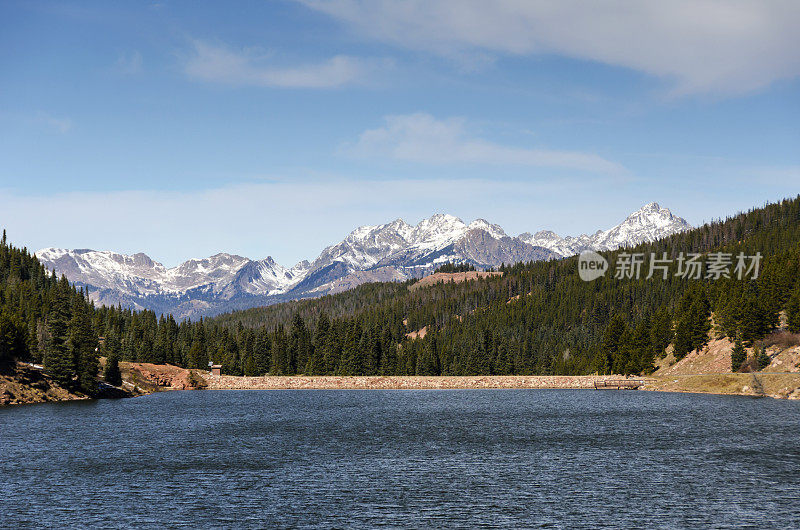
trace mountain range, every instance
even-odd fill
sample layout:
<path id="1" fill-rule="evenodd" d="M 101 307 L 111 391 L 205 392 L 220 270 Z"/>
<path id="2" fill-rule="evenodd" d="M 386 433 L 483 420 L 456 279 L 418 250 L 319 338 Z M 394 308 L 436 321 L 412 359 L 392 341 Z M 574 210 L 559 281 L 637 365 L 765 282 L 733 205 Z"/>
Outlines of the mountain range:
<path id="1" fill-rule="evenodd" d="M 413 226 L 400 219 L 382 225 L 358 227 L 341 242 L 324 249 L 313 262 L 302 261 L 290 268 L 278 264 L 270 256 L 259 261 L 224 253 L 201 259 L 192 259 L 169 269 L 142 253 L 132 255 L 86 249 L 45 248 L 35 253 L 40 261 L 79 286 L 87 287 L 93 300 L 100 303 L 150 309 L 158 313 L 171 313 L 177 318 L 195 318 L 295 299 L 314 297 L 340 292 L 366 282 L 383 281 L 400 281 L 425 275 L 446 262 L 469 263 L 482 270 L 522 261 L 557 259 L 577 254 L 585 250 L 611 250 L 661 238 L 691 228 L 687 222 L 656 203 L 649 203 L 612 228 L 574 237 L 562 237 L 549 230 L 510 236 L 498 225 L 479 219 L 468 224 L 453 215 L 437 214 Z"/>

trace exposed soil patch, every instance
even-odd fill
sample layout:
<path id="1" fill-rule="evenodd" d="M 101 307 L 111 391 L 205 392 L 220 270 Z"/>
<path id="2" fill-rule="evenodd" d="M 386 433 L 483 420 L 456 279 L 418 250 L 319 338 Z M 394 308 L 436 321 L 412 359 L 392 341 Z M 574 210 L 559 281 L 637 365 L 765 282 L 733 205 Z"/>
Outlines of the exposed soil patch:
<path id="1" fill-rule="evenodd" d="M 734 344 L 727 338 L 710 340 L 708 344 L 699 350 L 692 351 L 681 360 L 676 362 L 670 348 L 665 358 L 656 360 L 657 369 L 653 375 L 667 377 L 675 375 L 706 374 L 715 374 L 731 372 L 731 354 Z M 800 372 L 800 346 L 793 346 L 785 347 L 781 344 L 773 344 L 766 347 L 766 352 L 771 360 L 770 364 L 760 372 Z M 746 348 L 749 359 L 753 355 L 753 348 Z"/>
<path id="2" fill-rule="evenodd" d="M 666 376 L 682 374 L 702 374 L 731 372 L 731 352 L 734 345 L 727 339 L 717 339 L 711 341 L 701 349 L 690 352 L 682 359 L 670 365 L 674 360 L 674 356 L 670 353 L 665 360 L 657 362 L 658 369 L 654 372 L 653 376 Z"/>
<path id="3" fill-rule="evenodd" d="M 410 339 L 423 339 L 426 335 L 428 330 L 428 326 L 425 326 L 419 330 L 408 333 L 405 335 Z"/>
<path id="4" fill-rule="evenodd" d="M 206 387 L 205 378 L 209 376 L 208 372 L 200 370 L 190 370 L 167 364 L 161 365 L 149 363 L 135 363 L 121 362 L 120 367 L 124 381 L 129 385 L 133 385 L 145 391 L 178 390 L 200 389 Z"/>
<path id="5" fill-rule="evenodd" d="M 0 405 L 9 405 L 31 403 L 53 402 L 57 401 L 89 399 L 89 396 L 72 392 L 60 386 L 40 369 L 24 363 L 16 363 L 15 365 L 6 367 L 0 375 Z"/>
<path id="6" fill-rule="evenodd" d="M 800 372 L 800 347 L 794 347 L 783 350 L 773 347 L 768 347 L 767 352 L 771 359 L 771 363 L 762 371 L 767 372 Z"/>
<path id="7" fill-rule="evenodd" d="M 655 383 L 647 388 L 651 390 L 696 393 L 734 394 L 739 395 L 762 396 L 784 399 L 800 399 L 800 374 L 794 373 L 725 373 L 720 374 L 676 375 L 661 378 Z"/>
<path id="8" fill-rule="evenodd" d="M 421 279 L 417 282 L 408 287 L 411 292 L 421 288 L 430 286 L 442 282 L 447 283 L 452 282 L 457 283 L 495 276 L 502 276 L 503 272 L 495 272 L 469 271 L 468 272 L 446 273 L 441 272 L 432 274 Z"/>

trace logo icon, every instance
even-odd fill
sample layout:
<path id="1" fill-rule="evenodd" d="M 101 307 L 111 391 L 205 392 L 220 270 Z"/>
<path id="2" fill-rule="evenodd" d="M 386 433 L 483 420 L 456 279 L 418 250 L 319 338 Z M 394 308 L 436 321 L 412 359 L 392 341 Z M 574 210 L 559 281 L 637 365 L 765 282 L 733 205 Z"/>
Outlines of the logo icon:
<path id="1" fill-rule="evenodd" d="M 588 250 L 581 253 L 578 261 L 579 275 L 582 280 L 587 282 L 592 281 L 603 276 L 608 269 L 608 262 L 602 255 L 590 250 Z"/>

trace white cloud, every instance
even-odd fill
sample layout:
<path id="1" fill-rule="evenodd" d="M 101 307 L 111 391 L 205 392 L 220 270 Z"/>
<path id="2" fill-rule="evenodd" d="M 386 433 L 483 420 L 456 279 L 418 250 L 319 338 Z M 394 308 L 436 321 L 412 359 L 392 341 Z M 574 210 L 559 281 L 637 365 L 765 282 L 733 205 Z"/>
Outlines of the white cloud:
<path id="1" fill-rule="evenodd" d="M 36 119 L 40 123 L 45 125 L 52 130 L 61 134 L 65 134 L 71 130 L 72 126 L 72 121 L 68 118 L 56 117 L 44 112 L 39 112 Z"/>
<path id="2" fill-rule="evenodd" d="M 354 144 L 344 146 L 343 151 L 359 157 L 384 157 L 399 160 L 435 164 L 481 164 L 563 168 L 604 173 L 615 173 L 625 171 L 622 166 L 591 153 L 533 148 L 511 147 L 468 136 L 463 118 L 440 120 L 426 113 L 416 113 L 408 115 L 387 116 L 383 127 L 364 131 Z"/>
<path id="3" fill-rule="evenodd" d="M 778 80 L 796 77 L 800 72 L 800 47 L 797 40 L 797 29 L 800 24 L 800 2 L 793 0 L 602 0 L 588 2 L 580 0 L 414 0 L 403 2 L 388 0 L 299 0 L 306 5 L 348 23 L 367 36 L 405 47 L 448 55 L 487 51 L 494 53 L 521 55 L 553 54 L 629 68 L 671 80 L 674 94 L 713 93 L 736 94 L 758 90 Z"/>
<path id="4" fill-rule="evenodd" d="M 120 54 L 115 65 L 117 72 L 127 75 L 135 75 L 141 73 L 143 66 L 143 59 L 141 53 L 135 50 L 133 52 Z"/>
<path id="5" fill-rule="evenodd" d="M 320 63 L 295 66 L 278 66 L 270 63 L 271 55 L 250 50 L 236 50 L 195 40 L 193 44 L 193 51 L 184 65 L 184 70 L 187 75 L 198 80 L 240 86 L 253 86 L 287 88 L 335 88 L 364 81 L 375 64 L 369 61 L 343 55 L 337 55 Z"/>

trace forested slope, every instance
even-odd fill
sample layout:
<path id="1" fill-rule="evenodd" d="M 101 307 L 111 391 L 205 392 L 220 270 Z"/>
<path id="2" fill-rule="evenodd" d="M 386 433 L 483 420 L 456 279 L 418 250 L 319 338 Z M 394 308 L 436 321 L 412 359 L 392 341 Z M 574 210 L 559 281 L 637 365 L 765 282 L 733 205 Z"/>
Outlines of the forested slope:
<path id="1" fill-rule="evenodd" d="M 412 375 L 633 373 L 649 371 L 655 358 L 672 342 L 678 358 L 707 341 L 712 312 L 720 333 L 750 344 L 776 328 L 780 311 L 786 311 L 791 329 L 800 330 L 800 199 L 796 198 L 749 211 L 654 243 L 602 254 L 612 269 L 603 277 L 587 283 L 578 276 L 578 258 L 519 264 L 502 268 L 503 275 L 461 283 L 446 283 L 409 291 L 410 282 L 367 284 L 337 295 L 236 312 L 208 320 L 177 322 L 171 317 L 117 308 L 92 309 L 78 292 L 39 269 L 26 252 L 2 246 L 35 274 L 19 283 L 20 273 L 3 264 L 3 322 L 14 321 L 13 328 L 21 331 L 17 356 L 47 359 L 48 351 L 61 351 L 45 332 L 63 337 L 58 321 L 79 322 L 86 308 L 91 317 L 91 333 L 106 338 L 100 353 L 125 360 L 174 364 L 187 367 L 206 367 L 209 361 L 220 362 L 227 374 L 383 374 Z M 707 278 L 709 270 L 703 267 L 697 280 L 674 268 L 689 269 L 680 254 L 703 253 L 699 258 L 709 263 L 715 255 L 730 254 L 729 278 Z M 635 253 L 646 258 L 639 278 L 615 278 L 615 264 Z M 745 256 L 761 255 L 757 277 L 737 278 L 735 267 L 739 253 Z M 672 261 L 672 268 L 664 279 L 660 272 L 646 280 L 651 254 Z M 77 347 L 64 342 L 72 353 L 74 378 L 81 369 Z M 406 335 L 427 326 L 428 333 L 422 339 L 410 339 Z M 58 293 L 68 304 L 53 304 L 54 293 Z M 20 295 L 26 289 L 37 294 Z"/>
<path id="2" fill-rule="evenodd" d="M 41 362 L 55 382 L 64 387 L 89 393 L 95 392 L 97 385 L 97 327 L 93 321 L 95 310 L 82 291 L 78 291 L 63 277 L 59 279 L 53 274 L 49 274 L 41 264 L 25 249 L 18 249 L 8 244 L 4 230 L 0 245 L 0 369 L 6 370 L 15 360 Z"/>
<path id="3" fill-rule="evenodd" d="M 777 325 L 779 312 L 786 309 L 791 327 L 797 331 L 800 251 L 800 201 L 796 198 L 749 211 L 657 242 L 603 254 L 613 267 L 623 253 L 640 253 L 677 262 L 681 254 L 708 253 L 731 254 L 730 278 L 706 278 L 707 270 L 702 268 L 699 279 L 676 276 L 672 269 L 665 279 L 658 273 L 648 280 L 645 267 L 639 279 L 615 279 L 613 272 L 590 283 L 579 279 L 577 258 L 503 267 L 503 278 L 491 278 L 463 284 L 443 284 L 412 292 L 397 289 L 397 284 L 376 284 L 331 297 L 225 315 L 213 320 L 238 336 L 248 334 L 247 327 L 281 330 L 293 344 L 311 340 L 310 346 L 287 346 L 285 369 L 326 373 L 398 373 L 409 374 L 641 372 L 650 369 L 654 357 L 673 341 L 678 358 L 705 343 L 713 310 L 720 333 L 749 343 L 764 336 Z M 746 256 L 762 255 L 757 278 L 736 278 L 736 258 L 740 253 Z M 428 326 L 429 333 L 421 340 L 407 341 L 404 334 Z M 278 338 L 275 350 L 274 360 L 282 358 L 282 338 Z M 325 314 L 320 332 L 316 322 Z M 280 362 L 270 367 L 280 373 Z"/>

